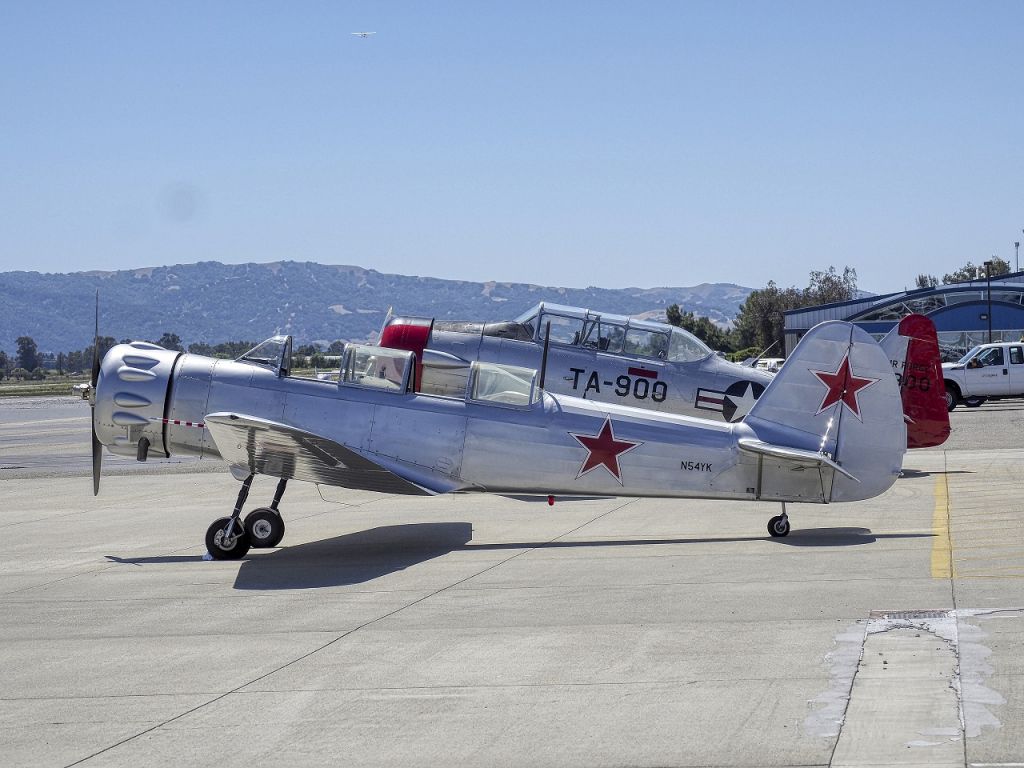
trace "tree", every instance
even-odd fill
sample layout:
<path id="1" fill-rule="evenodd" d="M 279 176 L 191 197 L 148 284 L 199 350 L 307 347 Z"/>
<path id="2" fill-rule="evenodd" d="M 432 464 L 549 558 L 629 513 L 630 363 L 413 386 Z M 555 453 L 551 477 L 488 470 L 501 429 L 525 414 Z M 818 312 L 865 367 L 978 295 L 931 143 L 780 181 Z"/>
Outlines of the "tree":
<path id="1" fill-rule="evenodd" d="M 958 282 L 981 279 L 985 278 L 985 269 L 984 265 L 974 265 L 970 260 L 964 266 L 950 273 L 944 275 L 942 280 L 943 284 L 950 284 Z M 996 276 L 1006 274 L 1010 272 L 1010 266 L 1008 262 L 996 256 L 993 256 L 990 272 L 990 276 Z"/>
<path id="2" fill-rule="evenodd" d="M 168 350 L 184 352 L 184 348 L 181 343 L 180 337 L 176 334 L 168 332 L 164 332 L 157 344 L 158 345 Z"/>
<path id="3" fill-rule="evenodd" d="M 18 347 L 17 360 L 17 367 L 30 371 L 38 367 L 38 358 L 36 342 L 30 336 L 21 336 L 16 341 Z"/>
<path id="4" fill-rule="evenodd" d="M 854 298 L 857 292 L 857 277 L 855 268 L 845 266 L 842 276 L 837 273 L 834 266 L 830 266 L 826 272 L 812 270 L 808 287 L 805 291 L 806 306 L 847 301 Z"/>
<path id="5" fill-rule="evenodd" d="M 772 281 L 764 288 L 753 291 L 741 306 L 735 322 L 736 348 L 756 347 L 764 351 L 774 343 L 778 350 L 784 349 L 784 311 L 806 306 L 806 292 L 793 287 L 781 289 Z"/>
<path id="6" fill-rule="evenodd" d="M 65 353 L 61 352 L 57 354 L 56 361 L 56 365 L 57 373 L 62 375 L 64 373 L 65 365 Z"/>
<path id="7" fill-rule="evenodd" d="M 721 329 L 706 317 L 696 317 L 693 312 L 683 312 L 677 303 L 667 307 L 666 316 L 668 323 L 688 331 L 716 351 L 730 352 L 735 349 L 731 332 Z"/>
<path id="8" fill-rule="evenodd" d="M 916 281 L 916 288 L 935 288 L 939 283 L 938 278 L 933 275 L 922 273 L 917 276 Z"/>
<path id="9" fill-rule="evenodd" d="M 1 379 L 8 375 L 11 365 L 8 355 L 2 350 L 0 350 L 0 379 Z"/>
<path id="10" fill-rule="evenodd" d="M 330 355 L 340 355 L 344 349 L 345 343 L 339 340 L 331 342 L 328 348 L 327 353 Z"/>
<path id="11" fill-rule="evenodd" d="M 784 313 L 789 310 L 820 304 L 847 301 L 857 295 L 856 269 L 846 266 L 840 275 L 833 265 L 826 271 L 811 271 L 808 287 L 802 290 L 792 287 L 781 289 L 771 280 L 765 288 L 753 291 L 741 307 L 735 322 L 734 349 L 756 347 L 764 351 L 773 345 L 781 353 L 784 349 Z"/>

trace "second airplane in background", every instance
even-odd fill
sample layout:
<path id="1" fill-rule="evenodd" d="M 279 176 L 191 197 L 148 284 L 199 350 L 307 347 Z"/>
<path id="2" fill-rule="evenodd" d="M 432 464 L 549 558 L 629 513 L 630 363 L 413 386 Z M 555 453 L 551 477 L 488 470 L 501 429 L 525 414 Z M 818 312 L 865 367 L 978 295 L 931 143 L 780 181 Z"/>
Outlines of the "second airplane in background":
<path id="1" fill-rule="evenodd" d="M 482 361 L 544 370 L 544 389 L 602 403 L 615 403 L 662 412 L 734 422 L 741 421 L 774 378 L 772 373 L 725 360 L 689 332 L 671 325 L 542 302 L 513 321 L 488 323 L 442 321 L 389 315 L 380 334 L 379 345 L 412 351 L 422 360 L 425 348 L 428 355 L 449 355 L 460 361 Z M 943 397 L 941 363 L 934 325 L 922 315 L 907 316 L 881 343 L 902 389 L 914 388 L 914 414 L 906 411 L 909 448 L 939 446 L 949 435 L 949 421 Z M 546 331 L 551 328 L 545 357 Z"/>

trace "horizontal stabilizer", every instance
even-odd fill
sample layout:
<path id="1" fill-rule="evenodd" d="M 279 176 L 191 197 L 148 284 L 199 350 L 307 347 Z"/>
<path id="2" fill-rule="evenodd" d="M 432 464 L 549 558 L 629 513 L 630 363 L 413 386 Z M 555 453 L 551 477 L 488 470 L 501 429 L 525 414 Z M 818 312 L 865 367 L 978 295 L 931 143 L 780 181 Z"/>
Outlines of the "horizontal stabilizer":
<path id="1" fill-rule="evenodd" d="M 740 438 L 738 444 L 740 449 L 752 453 L 792 462 L 795 467 L 815 468 L 828 467 L 856 482 L 860 482 L 855 477 L 824 454 L 813 451 L 775 445 L 758 440 L 746 438 Z"/>

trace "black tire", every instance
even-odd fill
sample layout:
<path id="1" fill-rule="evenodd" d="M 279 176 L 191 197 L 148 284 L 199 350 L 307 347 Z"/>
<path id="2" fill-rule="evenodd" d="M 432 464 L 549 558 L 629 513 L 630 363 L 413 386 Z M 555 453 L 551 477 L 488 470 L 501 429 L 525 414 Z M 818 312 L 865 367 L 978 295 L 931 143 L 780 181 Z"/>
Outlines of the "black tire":
<path id="1" fill-rule="evenodd" d="M 973 397 L 964 400 L 964 404 L 969 408 L 977 408 L 985 402 L 986 398 L 982 397 Z"/>
<path id="2" fill-rule="evenodd" d="M 949 412 L 953 411 L 960 399 L 958 390 L 955 385 L 947 383 L 945 386 L 945 398 L 947 410 Z"/>
<path id="3" fill-rule="evenodd" d="M 270 548 L 275 547 L 279 544 L 285 533 L 285 523 L 279 514 L 270 508 L 258 508 L 247 515 L 244 522 L 244 527 L 253 548 Z"/>
<path id="4" fill-rule="evenodd" d="M 231 518 L 224 517 L 216 520 L 210 525 L 206 533 L 205 540 L 208 552 L 216 560 L 233 560 L 243 558 L 248 552 L 251 545 L 248 534 L 243 529 L 228 546 L 224 546 L 223 535 L 228 523 Z M 236 523 L 236 528 L 240 524 Z"/>
<path id="5" fill-rule="evenodd" d="M 780 515 L 770 519 L 767 526 L 767 530 L 772 537 L 784 537 L 788 535 L 790 531 L 789 519 Z"/>

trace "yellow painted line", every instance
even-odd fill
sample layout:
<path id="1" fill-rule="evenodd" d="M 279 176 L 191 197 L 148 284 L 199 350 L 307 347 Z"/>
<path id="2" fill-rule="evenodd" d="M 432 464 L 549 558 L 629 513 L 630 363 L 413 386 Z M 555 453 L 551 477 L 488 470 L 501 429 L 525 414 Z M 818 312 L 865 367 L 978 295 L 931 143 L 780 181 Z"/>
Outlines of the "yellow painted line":
<path id="1" fill-rule="evenodd" d="M 949 505 L 947 476 L 943 473 L 937 477 L 934 490 L 934 504 L 932 529 L 933 537 L 933 543 L 931 555 L 931 577 L 936 578 L 952 578 L 952 549 L 949 531 Z"/>

